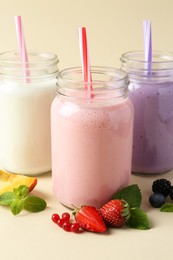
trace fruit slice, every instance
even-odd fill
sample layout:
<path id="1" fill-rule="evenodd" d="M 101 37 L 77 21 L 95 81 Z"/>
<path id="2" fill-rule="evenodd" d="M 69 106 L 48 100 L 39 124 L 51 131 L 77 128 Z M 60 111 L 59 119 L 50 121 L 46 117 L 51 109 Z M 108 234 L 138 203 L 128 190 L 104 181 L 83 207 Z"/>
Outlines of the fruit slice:
<path id="1" fill-rule="evenodd" d="M 29 187 L 29 191 L 30 191 L 36 186 L 37 182 L 37 178 L 31 177 L 20 175 L 9 173 L 2 170 L 0 170 L 0 194 L 5 193 L 3 192 L 13 191 L 13 188 L 16 188 L 20 186 L 21 185 L 25 185 Z"/>
<path id="2" fill-rule="evenodd" d="M 99 212 L 96 208 L 92 206 L 84 205 L 85 206 L 81 206 L 81 207 L 74 210 L 73 213 L 75 217 L 76 222 L 78 223 L 80 227 L 86 230 L 94 232 L 100 232 L 98 233 L 104 232 L 106 231 L 106 227 L 104 222 L 103 221 Z"/>

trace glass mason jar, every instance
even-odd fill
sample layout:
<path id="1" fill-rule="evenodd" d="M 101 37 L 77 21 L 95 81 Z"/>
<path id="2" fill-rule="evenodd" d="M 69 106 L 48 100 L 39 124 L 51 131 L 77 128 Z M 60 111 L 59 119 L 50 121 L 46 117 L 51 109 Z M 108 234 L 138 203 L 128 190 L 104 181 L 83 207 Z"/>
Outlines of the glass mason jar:
<path id="1" fill-rule="evenodd" d="M 129 89 L 130 91 L 129 96 L 131 99 L 134 106 L 135 115 L 134 126 L 133 148 L 132 171 L 138 173 L 150 174 L 163 173 L 173 168 L 173 53 L 158 51 L 154 51 L 152 55 L 152 63 L 150 64 L 145 61 L 143 51 L 137 51 L 135 52 L 130 52 L 126 53 L 121 56 L 121 69 L 128 73 L 130 82 Z"/>
<path id="2" fill-rule="evenodd" d="M 131 102 L 128 97 L 128 81 L 127 74 L 120 70 L 107 67 L 92 67 L 92 83 L 83 82 L 81 68 L 76 67 L 64 70 L 58 73 L 57 82 L 57 96 L 52 103 L 51 112 L 51 127 L 52 149 L 52 166 L 53 188 L 54 193 L 61 203 L 71 208 L 87 204 L 99 207 L 109 200 L 114 193 L 121 188 L 128 185 L 131 172 L 132 140 L 133 130 L 133 107 Z M 87 86 L 92 85 L 92 91 L 87 91 Z"/>
<path id="3" fill-rule="evenodd" d="M 50 115 L 50 107 L 52 101 L 56 95 L 56 77 L 58 70 L 57 66 L 58 62 L 57 56 L 51 53 L 29 52 L 28 55 L 29 62 L 25 64 L 21 64 L 18 52 L 5 52 L 0 54 L 0 167 L 10 172 L 29 175 L 37 175 L 51 170 Z"/>

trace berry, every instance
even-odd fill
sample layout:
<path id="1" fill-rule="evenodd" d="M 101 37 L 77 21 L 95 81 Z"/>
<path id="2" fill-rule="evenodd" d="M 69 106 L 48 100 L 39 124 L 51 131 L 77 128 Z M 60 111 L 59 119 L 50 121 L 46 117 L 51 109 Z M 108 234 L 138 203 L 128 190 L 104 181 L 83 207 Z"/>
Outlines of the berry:
<path id="1" fill-rule="evenodd" d="M 160 208 L 164 203 L 165 205 L 166 200 L 165 196 L 162 194 L 158 193 L 154 193 L 149 197 L 149 201 L 152 207 L 156 208 Z"/>
<path id="2" fill-rule="evenodd" d="M 62 219 L 67 220 L 67 221 L 70 220 L 70 214 L 66 212 L 62 214 Z"/>
<path id="3" fill-rule="evenodd" d="M 62 226 L 62 228 L 66 231 L 71 231 L 71 223 L 68 221 L 70 220 L 66 221 L 65 221 Z"/>
<path id="4" fill-rule="evenodd" d="M 60 218 L 58 214 L 54 213 L 51 218 L 54 223 L 58 223 L 57 222 L 59 219 Z"/>
<path id="5" fill-rule="evenodd" d="M 124 225 L 126 223 L 130 216 L 128 203 L 123 200 L 118 199 L 114 199 L 106 203 L 101 209 L 100 207 L 100 212 L 102 216 L 103 219 L 107 225 L 110 225 L 116 227 L 120 227 Z"/>
<path id="6" fill-rule="evenodd" d="M 169 195 L 171 187 L 171 182 L 169 180 L 165 179 L 157 179 L 159 180 L 154 181 L 152 185 L 152 191 L 155 193 L 159 193 L 164 195 L 165 197 Z"/>
<path id="7" fill-rule="evenodd" d="M 70 232 L 78 233 L 80 228 L 79 224 L 75 222 L 71 223 L 70 216 L 70 214 L 66 212 L 64 212 L 61 217 L 60 219 L 60 216 L 56 213 L 52 214 L 51 220 L 64 230 Z"/>
<path id="8" fill-rule="evenodd" d="M 77 209 L 75 209 L 73 213 L 75 217 L 75 219 L 79 226 L 84 229 L 89 231 L 96 232 L 100 232 L 98 233 L 105 232 L 106 230 L 106 226 L 100 215 L 98 210 L 95 207 L 91 206 L 81 206 L 81 208 Z"/>
<path id="9" fill-rule="evenodd" d="M 78 223 L 72 223 L 71 226 L 71 231 L 77 233 L 78 232 L 80 227 Z"/>
<path id="10" fill-rule="evenodd" d="M 170 195 L 170 199 L 173 200 L 173 186 L 171 186 L 170 190 L 170 194 L 168 195 Z"/>
<path id="11" fill-rule="evenodd" d="M 65 221 L 63 220 L 65 219 L 59 218 L 57 222 L 58 226 L 61 227 L 62 227 Z"/>

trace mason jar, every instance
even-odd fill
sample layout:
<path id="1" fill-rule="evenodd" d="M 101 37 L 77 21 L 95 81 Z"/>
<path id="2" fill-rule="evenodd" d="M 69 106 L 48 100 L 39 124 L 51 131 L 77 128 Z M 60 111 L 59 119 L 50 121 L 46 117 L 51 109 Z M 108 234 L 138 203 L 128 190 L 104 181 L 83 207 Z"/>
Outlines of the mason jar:
<path id="1" fill-rule="evenodd" d="M 37 175 L 51 170 L 51 153 L 50 120 L 50 107 L 52 101 L 56 95 L 56 77 L 58 70 L 58 59 L 56 55 L 52 53 L 44 53 L 32 51 L 28 53 L 29 62 L 24 64 L 20 62 L 19 52 L 11 51 L 13 52 L 5 52 L 0 54 L 0 168 L 13 173 L 32 175 Z"/>
<path id="2" fill-rule="evenodd" d="M 132 170 L 136 173 L 149 174 L 153 174 L 162 173 L 171 170 L 173 167 L 173 53 L 161 51 L 153 51 L 152 56 L 152 62 L 150 63 L 146 62 L 144 58 L 144 52 L 140 51 L 136 51 L 132 52 L 127 52 L 121 56 L 121 69 L 128 73 L 130 82 L 129 87 L 130 92 L 129 95 L 134 106 L 135 116 L 134 125 L 133 148 Z"/>
<path id="3" fill-rule="evenodd" d="M 133 124 L 133 107 L 131 102 L 128 97 L 128 79 L 127 74 L 120 70 L 107 67 L 91 67 L 92 78 L 92 82 L 85 83 L 83 80 L 81 67 L 72 68 L 66 69 L 58 73 L 57 82 L 57 95 L 54 100 L 51 107 L 51 120 L 52 164 L 53 192 L 61 203 L 71 208 L 83 205 L 91 205 L 99 207 L 109 200 L 114 193 L 123 187 L 128 185 L 131 172 L 132 142 Z"/>

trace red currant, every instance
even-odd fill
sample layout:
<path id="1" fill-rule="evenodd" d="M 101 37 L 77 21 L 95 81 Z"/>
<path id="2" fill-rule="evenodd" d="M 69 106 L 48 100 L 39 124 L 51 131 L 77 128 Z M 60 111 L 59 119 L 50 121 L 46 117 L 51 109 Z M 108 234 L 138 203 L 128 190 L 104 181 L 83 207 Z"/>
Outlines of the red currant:
<path id="1" fill-rule="evenodd" d="M 62 219 L 66 220 L 64 221 L 69 221 L 70 219 L 70 214 L 66 212 L 65 211 L 62 215 Z"/>
<path id="2" fill-rule="evenodd" d="M 71 231 L 77 233 L 78 232 L 80 227 L 78 223 L 74 223 L 72 224 L 71 225 Z"/>
<path id="3" fill-rule="evenodd" d="M 64 223 L 64 219 L 60 218 L 59 218 L 57 222 L 58 226 L 61 227 L 62 227 Z"/>
<path id="4" fill-rule="evenodd" d="M 62 228 L 66 231 L 71 231 L 71 223 L 69 221 L 65 221 L 63 224 Z"/>
<path id="5" fill-rule="evenodd" d="M 54 213 L 51 218 L 54 223 L 58 223 L 57 222 L 59 219 L 60 218 L 58 214 Z"/>

